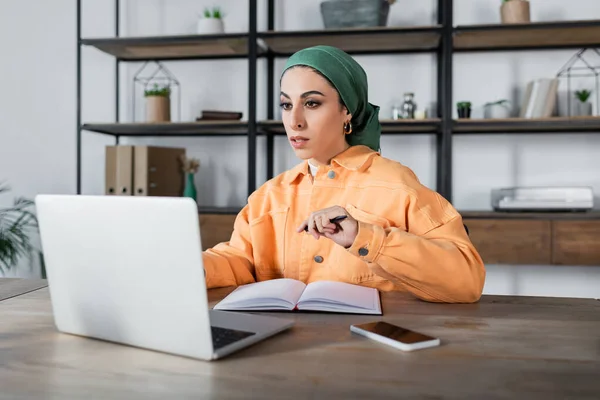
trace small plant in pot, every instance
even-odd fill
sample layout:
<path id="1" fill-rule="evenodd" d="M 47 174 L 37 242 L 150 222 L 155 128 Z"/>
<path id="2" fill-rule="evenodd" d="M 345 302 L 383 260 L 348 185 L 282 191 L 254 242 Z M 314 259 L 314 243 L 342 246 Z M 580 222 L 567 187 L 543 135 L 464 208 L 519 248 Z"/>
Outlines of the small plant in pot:
<path id="1" fill-rule="evenodd" d="M 484 105 L 484 117 L 488 119 L 502 119 L 509 118 L 511 111 L 510 107 L 510 103 L 507 99 L 503 99 L 493 102 L 489 102 Z"/>
<path id="2" fill-rule="evenodd" d="M 211 9 L 205 8 L 203 13 L 198 20 L 197 29 L 197 34 L 221 34 L 225 32 L 223 18 L 223 13 L 220 7 L 214 7 Z"/>
<path id="3" fill-rule="evenodd" d="M 146 122 L 170 122 L 171 118 L 170 113 L 170 95 L 171 91 L 168 86 L 159 86 L 159 84 L 155 83 L 152 88 L 146 89 L 144 92 L 144 96 L 146 100 Z"/>
<path id="4" fill-rule="evenodd" d="M 517 23 L 530 23 L 530 6 L 529 1 L 525 0 L 503 0 L 500 8 L 501 18 L 501 22 L 506 24 Z"/>
<path id="5" fill-rule="evenodd" d="M 575 107 L 577 117 L 578 116 L 592 116 L 592 104 L 588 101 L 591 95 L 591 91 L 586 89 L 575 91 L 575 96 L 577 100 Z"/>
<path id="6" fill-rule="evenodd" d="M 461 118 L 470 118 L 471 114 L 471 102 L 466 101 L 462 101 L 457 103 L 457 109 L 458 117 Z"/>

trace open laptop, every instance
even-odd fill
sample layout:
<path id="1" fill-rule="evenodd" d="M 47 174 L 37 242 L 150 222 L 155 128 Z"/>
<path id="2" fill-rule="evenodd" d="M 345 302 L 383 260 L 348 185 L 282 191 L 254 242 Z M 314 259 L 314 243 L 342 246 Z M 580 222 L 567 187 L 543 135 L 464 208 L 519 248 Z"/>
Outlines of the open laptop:
<path id="1" fill-rule="evenodd" d="M 293 320 L 258 315 L 209 310 L 202 258 L 202 251 L 197 204 L 189 198 L 163 197 L 61 195 L 38 195 L 35 200 L 55 323 L 58 331 L 204 360 L 216 359 L 253 344 L 291 327 Z"/>

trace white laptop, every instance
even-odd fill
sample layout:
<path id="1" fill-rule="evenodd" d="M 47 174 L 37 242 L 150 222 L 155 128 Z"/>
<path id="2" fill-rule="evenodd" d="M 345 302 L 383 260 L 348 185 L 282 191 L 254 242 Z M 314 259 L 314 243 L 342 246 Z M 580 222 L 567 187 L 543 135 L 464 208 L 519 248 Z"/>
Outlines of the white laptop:
<path id="1" fill-rule="evenodd" d="M 209 310 L 202 258 L 202 252 L 197 205 L 192 199 L 171 197 L 55 195 L 38 195 L 35 200 L 55 323 L 58 331 L 204 360 L 217 359 L 269 337 L 292 326 L 293 320 L 257 315 Z"/>

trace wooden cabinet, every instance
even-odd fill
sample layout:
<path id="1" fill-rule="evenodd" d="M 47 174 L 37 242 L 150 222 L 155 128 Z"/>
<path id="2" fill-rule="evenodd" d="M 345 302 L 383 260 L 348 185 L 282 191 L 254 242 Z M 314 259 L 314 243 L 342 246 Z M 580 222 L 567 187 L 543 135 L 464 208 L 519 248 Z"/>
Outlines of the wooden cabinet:
<path id="1" fill-rule="evenodd" d="M 600 266 L 600 212 L 580 214 L 556 213 L 526 213 L 467 212 L 462 214 L 464 223 L 468 227 L 471 239 L 486 264 L 539 265 L 591 265 Z M 223 214 L 203 213 L 199 215 L 203 249 L 210 248 L 221 242 L 229 241 L 232 233 L 236 214 Z"/>
<path id="2" fill-rule="evenodd" d="M 600 220 L 590 221 L 553 221 L 552 238 L 552 258 L 554 264 L 563 265 L 600 265 Z"/>
<path id="3" fill-rule="evenodd" d="M 470 233 L 471 240 L 486 264 L 497 264 L 501 263 L 514 264 L 550 264 L 552 256 L 551 245 L 551 221 L 508 220 L 494 219 L 474 219 L 465 221 Z"/>
<path id="4" fill-rule="evenodd" d="M 506 213 L 483 212 L 462 212 L 464 224 L 469 228 L 471 239 L 486 264 L 499 264 L 530 265 L 534 264 L 575 265 L 591 265 L 600 266 L 600 212 L 582 213 Z"/>
<path id="5" fill-rule="evenodd" d="M 213 247 L 219 243 L 229 241 L 233 230 L 236 214 L 199 214 L 200 227 L 202 238 L 202 246 L 203 250 Z"/>

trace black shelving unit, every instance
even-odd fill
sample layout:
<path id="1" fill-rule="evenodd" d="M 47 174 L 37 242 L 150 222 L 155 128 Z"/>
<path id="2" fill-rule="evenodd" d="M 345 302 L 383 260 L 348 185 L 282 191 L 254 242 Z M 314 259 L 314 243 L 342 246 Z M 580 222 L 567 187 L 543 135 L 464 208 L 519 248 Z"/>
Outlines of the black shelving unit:
<path id="1" fill-rule="evenodd" d="M 274 63 L 277 58 L 286 57 L 303 48 L 319 44 L 334 45 L 353 55 L 368 55 L 422 53 L 435 53 L 437 60 L 437 100 L 439 118 L 423 120 L 382 120 L 383 134 L 436 135 L 436 190 L 452 202 L 452 143 L 454 135 L 477 134 L 523 134 L 579 132 L 600 133 L 600 117 L 527 119 L 513 118 L 501 120 L 453 120 L 453 53 L 501 51 L 540 50 L 592 47 L 600 47 L 600 20 L 550 22 L 522 24 L 453 26 L 453 0 L 437 0 L 438 13 L 437 24 L 421 27 L 387 27 L 363 29 L 325 30 L 280 32 L 275 30 L 275 0 L 267 0 L 267 31 L 257 31 L 257 0 L 249 0 L 249 31 L 244 34 L 160 36 L 156 37 L 119 37 L 119 0 L 115 0 L 115 36 L 110 38 L 81 38 L 81 0 L 77 0 L 77 193 L 81 193 L 81 154 L 82 132 L 93 132 L 113 136 L 118 144 L 120 137 L 214 137 L 247 136 L 248 156 L 247 177 L 248 195 L 256 189 L 257 137 L 266 136 L 266 155 L 267 179 L 274 176 L 274 138 L 285 133 L 281 121 L 274 121 L 275 84 Z M 119 115 L 119 65 L 123 62 L 189 60 L 203 60 L 208 59 L 248 59 L 248 112 L 246 121 L 181 122 L 158 124 L 134 123 L 121 123 Z M 116 73 L 115 86 L 115 122 L 81 124 L 81 46 L 92 46 L 114 57 Z M 267 60 L 267 120 L 258 120 L 256 114 L 257 61 L 260 57 Z M 204 210 L 211 213 L 232 212 L 236 210 L 210 207 Z"/>

